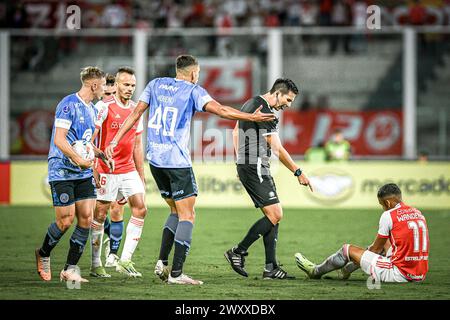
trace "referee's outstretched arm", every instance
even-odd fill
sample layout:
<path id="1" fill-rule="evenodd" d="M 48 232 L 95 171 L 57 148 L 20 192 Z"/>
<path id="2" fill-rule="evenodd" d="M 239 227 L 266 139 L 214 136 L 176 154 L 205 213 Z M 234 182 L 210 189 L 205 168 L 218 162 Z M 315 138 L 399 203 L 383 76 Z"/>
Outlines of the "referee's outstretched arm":
<path id="1" fill-rule="evenodd" d="M 303 170 L 302 171 L 293 160 L 289 153 L 287 151 L 282 145 L 278 134 L 271 134 L 265 136 L 266 142 L 270 145 L 272 150 L 286 168 L 287 168 L 297 176 L 298 180 L 301 185 L 308 186 L 313 193 L 313 189 L 308 178 Z"/>

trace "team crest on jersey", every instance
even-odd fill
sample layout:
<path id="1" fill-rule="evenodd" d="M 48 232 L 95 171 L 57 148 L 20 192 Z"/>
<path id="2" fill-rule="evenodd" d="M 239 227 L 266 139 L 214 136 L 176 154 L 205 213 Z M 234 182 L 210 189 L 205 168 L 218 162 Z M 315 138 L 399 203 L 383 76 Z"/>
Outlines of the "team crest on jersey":
<path id="1" fill-rule="evenodd" d="M 69 195 L 66 193 L 62 193 L 59 198 L 62 204 L 63 203 L 67 203 L 69 200 Z"/>
<path id="2" fill-rule="evenodd" d="M 83 132 L 82 140 L 89 141 L 91 140 L 92 136 L 92 129 L 88 128 L 90 129 L 85 130 L 84 134 Z"/>

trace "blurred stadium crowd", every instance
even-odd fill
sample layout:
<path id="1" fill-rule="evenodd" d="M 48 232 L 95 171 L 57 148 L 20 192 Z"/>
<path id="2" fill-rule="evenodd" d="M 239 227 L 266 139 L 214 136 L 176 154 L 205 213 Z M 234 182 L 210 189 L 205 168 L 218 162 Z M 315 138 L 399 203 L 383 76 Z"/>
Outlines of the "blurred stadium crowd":
<path id="1" fill-rule="evenodd" d="M 0 27 L 19 28 L 39 27 L 44 28 L 58 27 L 53 14 L 44 18 L 43 12 L 54 12 L 54 7 L 60 4 L 78 4 L 83 11 L 82 28 L 100 28 L 104 27 L 119 28 L 163 28 L 202 27 L 210 28 L 245 27 L 312 26 L 365 26 L 367 7 L 373 4 L 380 6 L 382 15 L 383 25 L 450 25 L 450 0 L 292 0 L 154 0 L 150 1 L 140 0 L 100 0 L 66 1 L 45 0 L 41 1 L 20 0 L 0 3 Z"/>

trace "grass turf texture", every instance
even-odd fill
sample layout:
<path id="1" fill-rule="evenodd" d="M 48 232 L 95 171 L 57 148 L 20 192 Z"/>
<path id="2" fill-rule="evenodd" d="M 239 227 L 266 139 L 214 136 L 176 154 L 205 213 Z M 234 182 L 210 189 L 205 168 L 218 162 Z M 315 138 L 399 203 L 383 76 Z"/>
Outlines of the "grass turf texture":
<path id="1" fill-rule="evenodd" d="M 140 243 L 134 255 L 135 268 L 144 274 L 142 279 L 129 279 L 111 269 L 112 279 L 100 279 L 89 277 L 90 257 L 90 245 L 88 244 L 79 264 L 83 275 L 89 279 L 90 283 L 82 285 L 81 290 L 68 290 L 65 285 L 59 282 L 59 273 L 65 262 L 72 228 L 67 232 L 52 253 L 52 282 L 46 283 L 41 281 L 35 270 L 34 249 L 40 245 L 48 226 L 54 219 L 53 209 L 49 207 L 0 207 L 0 246 L 1 250 L 0 269 L 0 299 L 87 299 L 91 300 L 112 299 L 293 299 L 450 299 L 450 263 L 449 254 L 450 240 L 449 233 L 450 212 L 446 210 L 423 210 L 428 222 L 431 243 L 430 270 L 424 284 L 382 284 L 380 290 L 369 290 L 366 285 L 366 276 L 359 270 L 347 281 L 338 280 L 335 273 L 328 274 L 330 279 L 316 280 L 305 279 L 304 273 L 295 265 L 294 254 L 299 250 L 314 262 L 320 262 L 346 242 L 366 246 L 374 239 L 380 214 L 379 210 L 286 210 L 280 228 L 277 252 L 284 269 L 296 276 L 297 280 L 262 280 L 264 261 L 264 250 L 261 238 L 250 249 L 246 264 L 249 278 L 244 278 L 233 272 L 223 256 L 224 251 L 240 241 L 248 229 L 261 215 L 256 209 L 197 209 L 197 221 L 194 229 L 192 246 L 184 271 L 188 274 L 205 282 L 203 286 L 180 286 L 164 284 L 154 276 L 153 271 L 159 251 L 162 226 L 168 214 L 168 210 L 150 208 Z M 126 222 L 130 215 L 128 207 L 125 216 Z"/>

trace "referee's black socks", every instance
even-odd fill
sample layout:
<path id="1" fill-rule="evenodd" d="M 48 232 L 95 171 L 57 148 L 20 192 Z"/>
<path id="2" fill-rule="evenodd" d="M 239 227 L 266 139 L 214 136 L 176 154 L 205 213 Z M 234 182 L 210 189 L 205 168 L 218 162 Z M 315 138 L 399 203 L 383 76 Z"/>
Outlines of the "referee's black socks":
<path id="1" fill-rule="evenodd" d="M 277 223 L 269 232 L 265 234 L 263 238 L 265 250 L 266 264 L 266 269 L 267 271 L 271 271 L 275 268 L 277 267 L 276 256 L 276 245 L 278 236 L 278 232 L 279 224 Z"/>
<path id="2" fill-rule="evenodd" d="M 243 240 L 239 243 L 237 249 L 236 247 L 235 253 L 241 254 L 247 251 L 250 246 L 260 237 L 265 235 L 272 230 L 274 226 L 270 220 L 265 216 L 258 220 L 249 230 L 247 234 Z"/>

